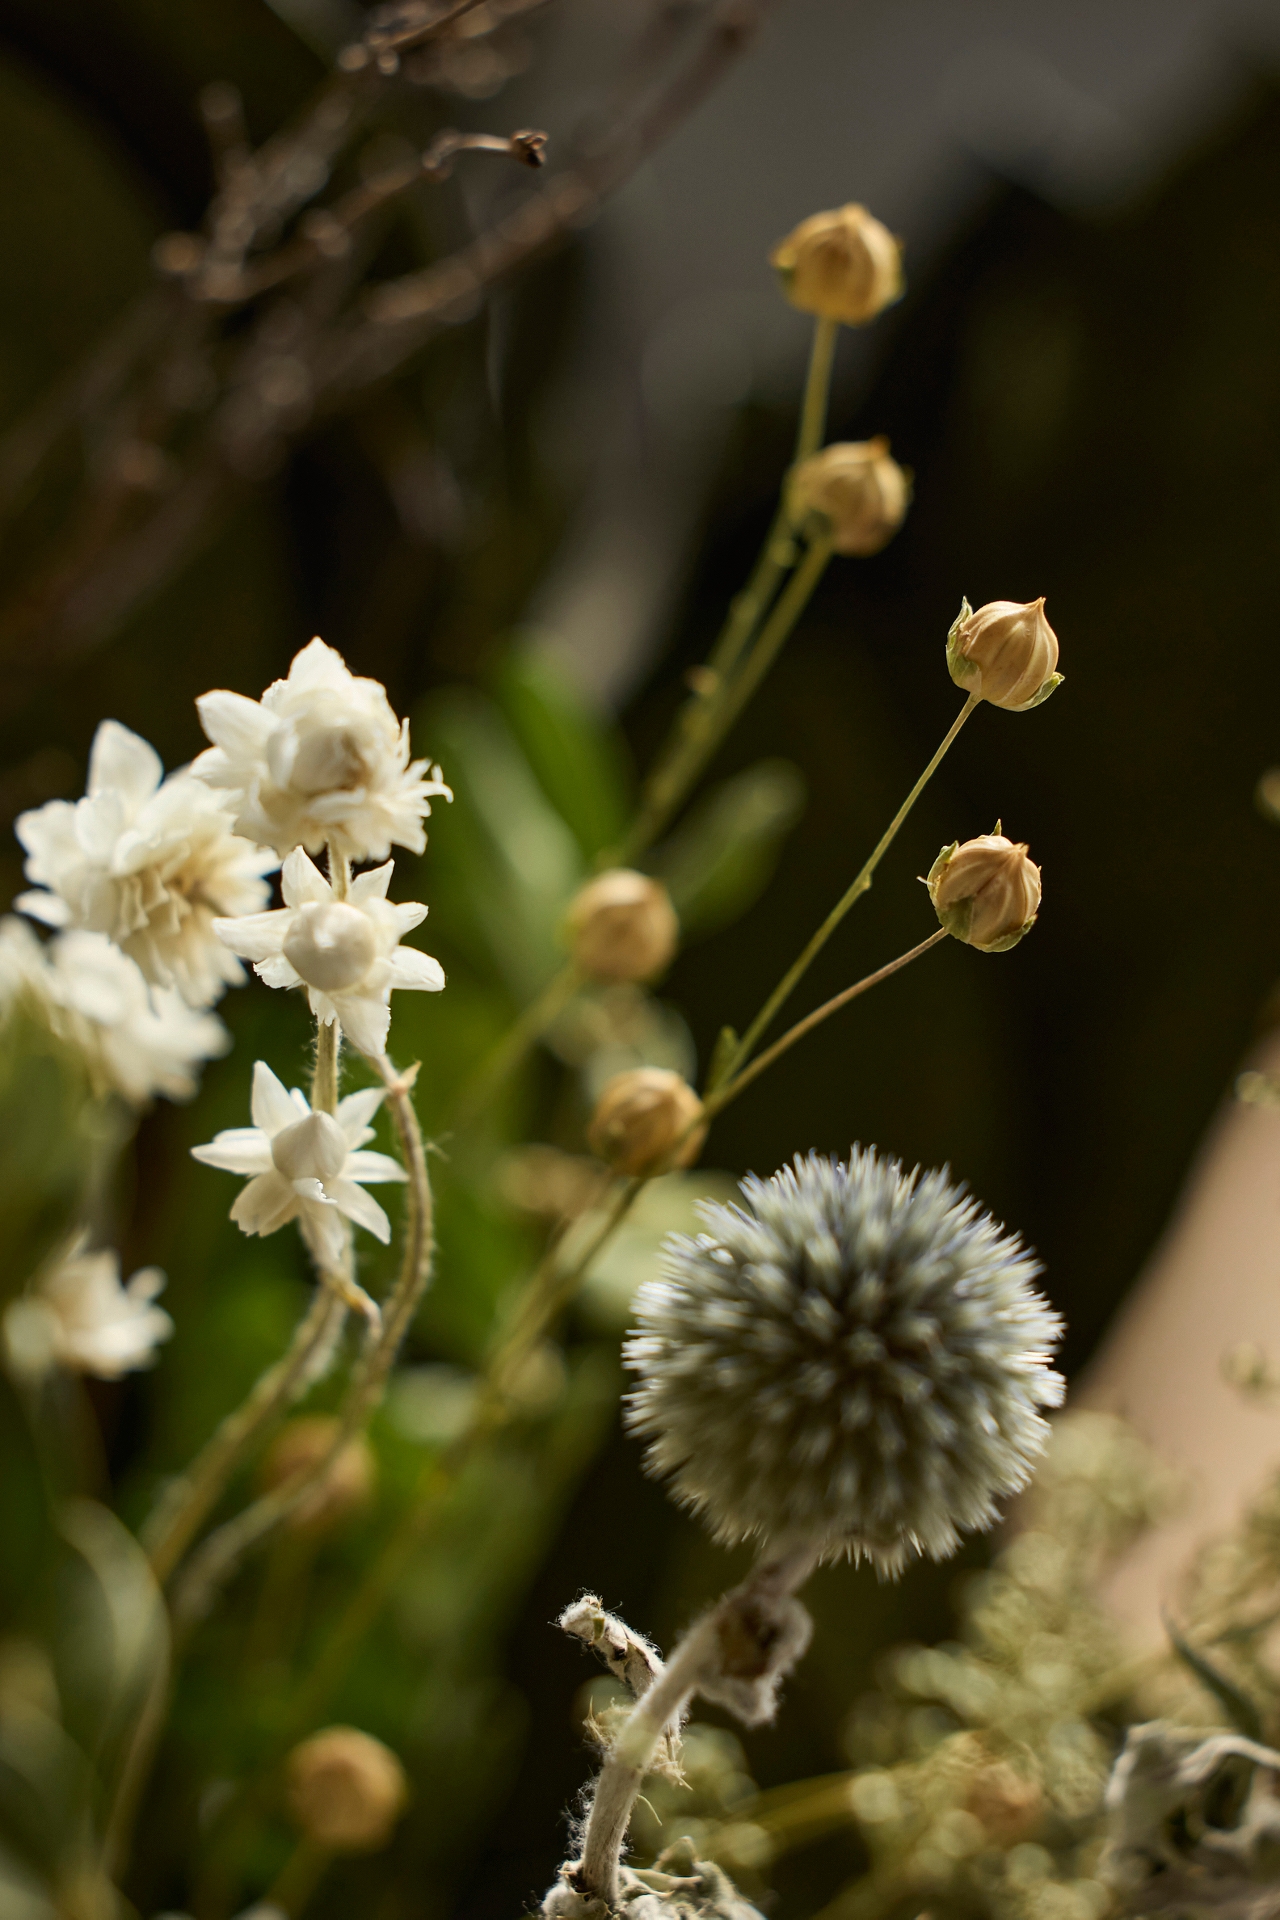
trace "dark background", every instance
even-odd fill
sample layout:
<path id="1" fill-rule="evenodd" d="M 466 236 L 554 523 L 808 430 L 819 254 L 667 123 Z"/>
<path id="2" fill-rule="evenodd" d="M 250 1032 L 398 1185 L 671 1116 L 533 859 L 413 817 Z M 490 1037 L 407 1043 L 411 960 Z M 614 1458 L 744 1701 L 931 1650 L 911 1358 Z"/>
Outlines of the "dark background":
<path id="1" fill-rule="evenodd" d="M 1034 936 L 1009 957 L 946 946 L 800 1048 L 718 1125 L 708 1159 L 736 1174 L 861 1139 L 925 1164 L 945 1161 L 1038 1248 L 1068 1326 L 1067 1369 L 1085 1362 L 1160 1231 L 1195 1146 L 1267 1007 L 1280 949 L 1280 843 L 1253 803 L 1257 778 L 1280 752 L 1276 569 L 1280 482 L 1280 104 L 1258 39 L 1175 102 L 1147 143 L 1132 99 L 1123 167 L 1006 163 L 906 115 L 928 165 L 864 150 L 856 100 L 900 89 L 931 59 L 924 8 L 888 57 L 881 11 L 864 10 L 881 69 L 856 64 L 859 8 L 780 7 L 767 42 L 621 207 L 429 350 L 416 374 L 452 484 L 407 510 L 395 394 L 306 440 L 190 566 L 73 670 L 53 671 L 0 715 L 3 814 L 78 787 L 92 728 L 108 712 L 152 738 L 171 765 L 200 745 L 191 700 L 212 683 L 257 690 L 318 630 L 408 711 L 447 682 L 484 682 L 509 634 L 535 617 L 596 698 L 620 700 L 626 737 L 643 765 L 756 550 L 788 452 L 805 329 L 772 295 L 761 243 L 814 206 L 863 196 L 908 236 L 911 291 L 872 339 L 845 347 L 831 423 L 834 438 L 885 432 L 916 481 L 904 532 L 871 563 L 838 562 L 717 771 L 777 753 L 801 768 L 809 801 L 771 887 L 746 919 L 685 952 L 664 991 L 689 1019 L 703 1062 L 722 1022 L 743 1022 L 850 877 L 956 710 L 941 647 L 960 600 L 1046 596 L 1067 685 L 1034 716 L 981 709 L 921 803 L 871 896 L 814 968 L 807 1005 L 924 935 L 930 915 L 917 881 L 941 843 L 1005 825 L 1045 868 L 1045 906 Z M 133 0 L 0 0 L 0 413 L 15 419 L 140 283 L 155 234 L 198 219 L 210 178 L 191 98 L 208 78 L 235 78 L 260 136 L 316 81 L 316 49 L 259 0 L 165 6 Z M 573 1591 L 589 1585 L 662 1642 L 731 1569 L 639 1474 L 636 1447 L 615 1432 L 591 1467 L 510 1631 L 507 1671 L 528 1699 L 526 1758 L 452 1896 L 458 1914 L 508 1915 L 550 1875 L 560 1814 L 584 1776 L 569 1706 L 585 1667 L 546 1624 Z M 776 1731 L 748 1742 L 755 1776 L 765 1783 L 841 1765 L 840 1726 L 879 1645 L 944 1630 L 954 1567 L 879 1589 L 866 1573 L 830 1572 L 816 1584 L 817 1641 Z M 514 98 L 467 107 L 478 125 L 566 120 L 588 89 L 599 17 L 582 8 L 547 38 Z M 849 63 L 849 124 L 802 151 L 741 114 L 770 95 L 762 64 L 775 56 L 779 125 L 803 123 L 810 70 L 786 50 L 824 44 Z M 628 295 L 655 254 L 678 285 L 698 213 L 718 199 L 751 208 L 739 231 L 709 235 L 693 331 L 653 297 L 647 334 Z M 1079 18 L 1079 60 L 1139 73 L 1169 53 L 1149 9 L 1117 7 Z M 146 1123 L 135 1256 L 188 1123 L 166 1108 Z M 848 1867 L 838 1850 L 779 1873 L 786 1912 L 806 1912 Z M 1200 9 L 1205 33 L 1230 10 Z"/>

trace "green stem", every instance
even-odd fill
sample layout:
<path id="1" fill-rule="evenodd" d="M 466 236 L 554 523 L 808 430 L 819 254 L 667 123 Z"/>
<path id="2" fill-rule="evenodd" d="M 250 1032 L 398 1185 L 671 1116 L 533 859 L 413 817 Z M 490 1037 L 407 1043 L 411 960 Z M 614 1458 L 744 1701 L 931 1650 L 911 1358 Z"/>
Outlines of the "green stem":
<path id="1" fill-rule="evenodd" d="M 978 703 L 980 696 L 970 695 L 938 748 L 848 890 L 837 903 L 763 1005 L 721 1070 L 719 1085 L 728 1082 L 748 1059 L 763 1033 L 857 900 L 869 890 L 876 870 L 918 798 Z"/>
<path id="2" fill-rule="evenodd" d="M 264 1898 L 263 1910 L 278 1910 L 292 1920 L 303 1911 L 318 1888 L 333 1858 L 332 1853 L 304 1837 L 299 1841 Z"/>
<path id="3" fill-rule="evenodd" d="M 317 1354 L 331 1340 L 345 1308 L 322 1277 L 307 1312 L 298 1323 L 285 1354 L 261 1375 L 243 1402 L 226 1416 L 189 1468 L 167 1488 L 143 1528 L 141 1537 L 157 1579 L 162 1585 L 172 1573 L 208 1514 L 212 1511 L 237 1467 L 266 1428 L 296 1399 L 310 1377 Z"/>
<path id="4" fill-rule="evenodd" d="M 635 822 L 616 858 L 624 865 L 649 847 L 661 834 L 775 660 L 803 612 L 832 554 L 829 540 L 821 538 L 813 542 L 770 613 L 741 669 L 695 712 L 696 726 L 685 726 L 668 761 L 659 767 L 648 787 Z"/>
<path id="5" fill-rule="evenodd" d="M 795 453 L 795 464 L 815 454 L 823 443 L 834 356 L 840 322 L 822 317 L 816 319 Z"/>
<path id="6" fill-rule="evenodd" d="M 582 974 L 570 963 L 566 963 L 518 1017 L 461 1092 L 451 1121 L 460 1130 L 474 1122 L 500 1087 L 521 1064 L 531 1049 L 552 1024 L 582 984 Z"/>

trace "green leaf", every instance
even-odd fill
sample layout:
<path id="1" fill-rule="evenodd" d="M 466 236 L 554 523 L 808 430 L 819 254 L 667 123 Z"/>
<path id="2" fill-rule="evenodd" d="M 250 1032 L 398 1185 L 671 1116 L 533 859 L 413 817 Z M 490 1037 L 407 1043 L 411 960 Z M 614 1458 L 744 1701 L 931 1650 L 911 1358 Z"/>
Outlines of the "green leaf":
<path id="1" fill-rule="evenodd" d="M 541 787 L 574 835 L 587 860 L 620 839 L 627 819 L 629 780 L 624 747 L 616 730 L 591 712 L 567 677 L 534 645 L 527 640 L 514 645 L 505 655 L 495 682 L 495 692 Z"/>
<path id="2" fill-rule="evenodd" d="M 521 1003 L 539 991 L 562 957 L 557 931 L 566 903 L 582 877 L 583 863 L 578 846 L 560 814 L 550 805 L 502 713 L 477 692 L 456 690 L 431 705 L 415 729 L 442 763 L 455 796 L 446 821 L 432 837 L 432 921 L 466 949 L 468 958 L 491 978 L 494 974 Z"/>
<path id="3" fill-rule="evenodd" d="M 709 933 L 734 921 L 752 905 L 773 875 L 785 837 L 804 809 L 805 787 L 799 771 L 789 762 L 773 758 L 758 763 L 712 790 L 657 856 L 657 870 L 668 885 L 685 933 Z"/>

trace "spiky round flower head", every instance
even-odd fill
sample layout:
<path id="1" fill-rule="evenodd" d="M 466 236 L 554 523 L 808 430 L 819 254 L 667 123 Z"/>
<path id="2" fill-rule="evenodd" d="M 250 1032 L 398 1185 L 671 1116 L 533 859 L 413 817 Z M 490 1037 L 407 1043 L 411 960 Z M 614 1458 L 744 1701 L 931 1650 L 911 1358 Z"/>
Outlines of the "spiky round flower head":
<path id="1" fill-rule="evenodd" d="M 743 1205 L 700 1204 L 704 1233 L 667 1238 L 660 1277 L 643 1284 L 636 1299 L 639 1328 L 628 1340 L 625 1360 L 641 1379 L 629 1398 L 628 1422 L 650 1441 L 647 1464 L 728 1543 L 750 1535 L 809 1540 L 825 1553 L 864 1557 L 889 1576 L 919 1554 L 941 1560 L 955 1550 L 962 1534 L 991 1524 L 1000 1499 L 1025 1485 L 1049 1430 L 1038 1409 L 1060 1403 L 1064 1383 L 1048 1364 L 1062 1324 L 1031 1283 L 1040 1267 L 1024 1247 L 941 1171 L 904 1173 L 899 1162 L 855 1146 L 847 1163 L 813 1153 L 764 1181 L 752 1175 L 742 1182 Z"/>

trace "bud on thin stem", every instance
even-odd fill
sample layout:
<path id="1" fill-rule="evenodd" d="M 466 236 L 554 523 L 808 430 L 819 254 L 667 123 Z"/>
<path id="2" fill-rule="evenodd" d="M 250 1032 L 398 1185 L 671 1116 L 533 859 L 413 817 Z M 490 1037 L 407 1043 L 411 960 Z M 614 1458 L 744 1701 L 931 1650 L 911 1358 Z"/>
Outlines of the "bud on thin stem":
<path id="1" fill-rule="evenodd" d="M 983 952 L 1003 952 L 1017 944 L 1035 923 L 1041 899 L 1041 870 L 1030 860 L 1027 845 L 1010 841 L 997 829 L 996 833 L 944 848 L 931 869 L 926 883 L 943 931 Z"/>

